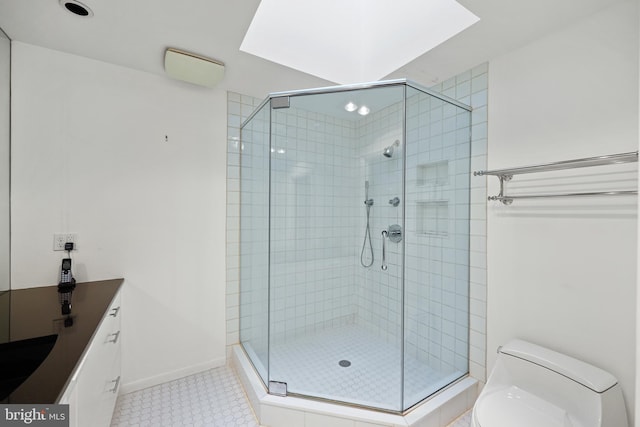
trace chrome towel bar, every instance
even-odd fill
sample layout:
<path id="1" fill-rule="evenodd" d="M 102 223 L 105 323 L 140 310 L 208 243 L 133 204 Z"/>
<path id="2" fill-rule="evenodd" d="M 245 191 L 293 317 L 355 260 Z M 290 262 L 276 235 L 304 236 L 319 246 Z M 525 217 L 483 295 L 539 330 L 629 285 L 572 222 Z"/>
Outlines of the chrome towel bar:
<path id="1" fill-rule="evenodd" d="M 474 176 L 481 176 L 490 175 L 497 176 L 500 182 L 500 190 L 498 195 L 487 197 L 491 201 L 499 201 L 506 205 L 510 204 L 517 199 L 525 199 L 558 197 L 589 196 L 618 195 L 631 195 L 638 194 L 637 190 L 596 191 L 590 192 L 561 193 L 547 194 L 525 195 L 509 196 L 505 194 L 505 183 L 511 180 L 514 175 L 530 173 L 553 171 L 607 165 L 638 162 L 638 151 L 632 152 L 577 159 L 534 165 L 512 168 L 485 171 L 481 170 L 473 173 Z"/>

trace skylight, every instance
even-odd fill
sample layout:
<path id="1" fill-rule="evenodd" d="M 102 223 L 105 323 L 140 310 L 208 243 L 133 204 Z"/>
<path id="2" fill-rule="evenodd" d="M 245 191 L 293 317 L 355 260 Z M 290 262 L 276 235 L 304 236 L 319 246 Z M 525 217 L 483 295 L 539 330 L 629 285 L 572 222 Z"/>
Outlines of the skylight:
<path id="1" fill-rule="evenodd" d="M 241 45 L 240 50 L 339 84 L 353 83 L 379 80 L 399 68 L 437 46 L 477 22 L 479 18 L 454 0 L 262 0 Z"/>

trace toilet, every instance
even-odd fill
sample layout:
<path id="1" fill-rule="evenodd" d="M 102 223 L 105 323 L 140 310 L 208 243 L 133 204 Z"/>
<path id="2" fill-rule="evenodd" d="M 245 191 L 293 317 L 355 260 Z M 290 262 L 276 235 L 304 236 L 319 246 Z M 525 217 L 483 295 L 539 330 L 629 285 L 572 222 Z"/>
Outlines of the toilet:
<path id="1" fill-rule="evenodd" d="M 621 388 L 614 376 L 603 370 L 571 357 L 525 341 L 516 339 L 509 342 L 498 349 L 498 356 L 495 366 L 473 408 L 471 426 L 478 427 L 629 427 Z"/>

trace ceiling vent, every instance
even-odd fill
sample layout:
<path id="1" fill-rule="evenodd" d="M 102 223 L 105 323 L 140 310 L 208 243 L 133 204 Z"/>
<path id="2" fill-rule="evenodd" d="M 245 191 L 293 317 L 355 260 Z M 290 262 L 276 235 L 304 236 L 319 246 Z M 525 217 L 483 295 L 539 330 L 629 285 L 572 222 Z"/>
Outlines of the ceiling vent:
<path id="1" fill-rule="evenodd" d="M 176 49 L 168 48 L 165 52 L 164 65 L 167 75 L 175 79 L 185 81 L 194 84 L 211 88 L 215 87 L 223 79 L 225 68 L 224 63 L 216 60 Z"/>

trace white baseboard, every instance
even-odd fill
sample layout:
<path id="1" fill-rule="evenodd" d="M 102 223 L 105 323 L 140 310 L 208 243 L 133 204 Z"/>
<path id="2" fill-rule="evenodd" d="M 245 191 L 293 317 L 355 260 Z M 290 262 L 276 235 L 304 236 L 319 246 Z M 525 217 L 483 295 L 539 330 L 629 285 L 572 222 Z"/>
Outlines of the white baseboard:
<path id="1" fill-rule="evenodd" d="M 144 389 L 185 377 L 191 375 L 211 369 L 223 366 L 227 363 L 225 358 L 218 358 L 204 363 L 190 366 L 151 377 L 127 383 L 123 383 L 120 388 L 119 394 L 126 394 Z"/>

